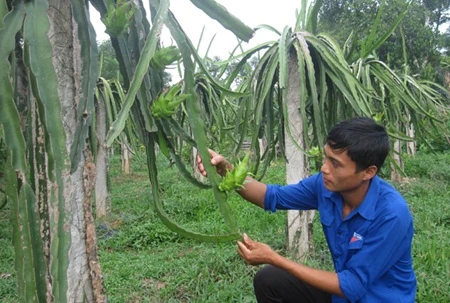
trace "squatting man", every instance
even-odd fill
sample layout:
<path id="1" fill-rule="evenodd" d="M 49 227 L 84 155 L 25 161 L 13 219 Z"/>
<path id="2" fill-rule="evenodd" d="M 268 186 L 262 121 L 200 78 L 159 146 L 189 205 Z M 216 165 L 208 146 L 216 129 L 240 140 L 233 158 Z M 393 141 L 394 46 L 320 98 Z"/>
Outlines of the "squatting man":
<path id="1" fill-rule="evenodd" d="M 411 303 L 415 301 L 416 285 L 416 277 L 413 269 L 411 247 L 414 230 L 412 217 L 405 200 L 400 193 L 377 175 L 389 152 L 390 146 L 389 138 L 385 128 L 369 118 L 353 118 L 337 124 L 329 131 L 324 149 L 324 158 L 320 172 L 291 185 L 264 184 L 248 176 L 242 189 L 237 192 L 246 200 L 268 211 L 285 210 L 318 210 L 322 226 L 335 268 L 335 273 L 313 268 L 286 258 L 274 251 L 266 244 L 253 240 L 244 233 L 242 241 L 237 241 L 239 255 L 250 265 L 265 265 L 255 275 L 253 283 L 256 297 L 259 303 L 272 302 L 393 302 Z M 224 176 L 233 166 L 221 155 L 210 149 L 211 164 L 215 167 L 218 174 Z M 200 157 L 198 167 L 202 175 L 207 175 Z"/>

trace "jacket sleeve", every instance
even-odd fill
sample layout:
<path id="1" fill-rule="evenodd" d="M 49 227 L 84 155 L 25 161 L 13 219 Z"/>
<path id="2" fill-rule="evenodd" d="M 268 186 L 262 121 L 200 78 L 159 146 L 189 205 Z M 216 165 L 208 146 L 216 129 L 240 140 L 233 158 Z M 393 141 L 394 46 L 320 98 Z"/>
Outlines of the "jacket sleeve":
<path id="1" fill-rule="evenodd" d="M 269 210 L 274 212 L 278 209 L 290 210 L 304 210 L 317 209 L 318 203 L 318 193 L 322 180 L 321 175 L 317 174 L 310 177 L 306 178 L 295 184 L 282 186 L 278 185 L 267 185 L 267 190 L 265 196 L 264 206 L 265 210 Z"/>

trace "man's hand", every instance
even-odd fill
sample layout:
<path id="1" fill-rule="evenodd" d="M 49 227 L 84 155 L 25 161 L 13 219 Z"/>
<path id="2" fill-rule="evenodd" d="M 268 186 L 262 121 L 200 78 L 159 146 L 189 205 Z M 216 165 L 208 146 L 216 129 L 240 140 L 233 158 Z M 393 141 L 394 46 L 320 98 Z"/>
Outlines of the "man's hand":
<path id="1" fill-rule="evenodd" d="M 216 167 L 216 170 L 219 175 L 224 176 L 226 175 L 227 171 L 228 170 L 232 170 L 232 165 L 221 155 L 210 149 L 208 149 L 211 159 L 211 164 Z M 207 173 L 204 167 L 201 157 L 197 154 L 197 162 L 199 171 L 203 176 L 207 176 Z"/>
<path id="2" fill-rule="evenodd" d="M 274 257 L 279 255 L 274 251 L 266 244 L 251 240 L 244 232 L 243 237 L 243 241 L 237 241 L 238 247 L 238 252 L 243 259 L 250 265 L 271 264 L 273 263 Z"/>

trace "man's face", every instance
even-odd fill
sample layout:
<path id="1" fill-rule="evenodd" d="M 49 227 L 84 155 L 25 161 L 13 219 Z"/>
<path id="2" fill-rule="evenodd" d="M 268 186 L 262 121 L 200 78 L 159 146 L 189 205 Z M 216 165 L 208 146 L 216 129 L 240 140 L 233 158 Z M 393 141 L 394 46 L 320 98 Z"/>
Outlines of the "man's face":
<path id="1" fill-rule="evenodd" d="M 364 180 L 365 176 L 365 170 L 356 173 L 356 163 L 352 161 L 348 155 L 346 150 L 342 151 L 332 150 L 327 143 L 324 147 L 324 157 L 323 164 L 320 171 L 323 173 L 323 179 L 325 187 L 330 191 L 343 193 L 357 190 Z"/>

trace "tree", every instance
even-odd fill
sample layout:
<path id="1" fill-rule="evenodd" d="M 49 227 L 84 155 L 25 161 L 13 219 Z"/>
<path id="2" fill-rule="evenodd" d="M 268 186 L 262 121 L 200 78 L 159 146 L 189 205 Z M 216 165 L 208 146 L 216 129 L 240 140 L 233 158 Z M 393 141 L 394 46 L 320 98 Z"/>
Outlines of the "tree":
<path id="1" fill-rule="evenodd" d="M 378 32 L 380 36 L 388 30 L 405 7 L 409 7 L 407 13 L 391 36 L 377 50 L 378 57 L 396 70 L 401 70 L 406 63 L 409 67 L 412 74 L 420 74 L 424 78 L 435 81 L 439 80 L 436 73 L 439 67 L 440 61 L 439 49 L 441 48 L 439 41 L 441 34 L 438 30 L 439 26 L 447 21 L 444 12 L 450 5 L 448 1 L 415 1 L 393 0 L 374 1 L 370 0 L 346 1 L 324 1 L 319 16 L 320 20 L 319 24 L 320 30 L 330 33 L 342 46 L 352 32 L 354 41 L 359 41 L 368 36 L 377 17 L 378 9 L 383 9 L 380 19 Z M 403 57 L 403 46 L 402 37 L 404 37 L 408 52 L 407 63 Z M 359 50 L 361 45 L 355 45 Z"/>
<path id="2" fill-rule="evenodd" d="M 3 125 L 5 141 L 8 146 L 8 157 L 6 173 L 7 194 L 10 204 L 19 292 L 22 302 L 67 301 L 80 301 L 87 297 L 101 301 L 104 294 L 96 251 L 95 233 L 90 206 L 90 200 L 94 180 L 92 156 L 88 148 L 84 148 L 89 124 L 95 84 L 97 78 L 96 49 L 94 33 L 87 20 L 88 16 L 84 6 L 77 2 L 63 1 L 14 1 L 10 6 L 0 31 L 1 49 L 1 113 L 0 121 Z M 12 68 L 8 59 L 11 54 L 13 61 L 16 68 Z"/>
<path id="3" fill-rule="evenodd" d="M 19 294 L 22 302 L 52 302 L 105 301 L 102 279 L 96 251 L 95 230 L 93 223 L 91 201 L 95 175 L 91 147 L 87 141 L 93 113 L 94 90 L 98 76 L 97 49 L 94 32 L 90 24 L 87 3 L 83 1 L 54 0 L 14 1 L 1 0 L 0 7 L 2 23 L 0 29 L 0 88 L 2 92 L 0 99 L 0 121 L 6 145 L 6 194 L 10 204 Z M 135 13 L 125 12 L 127 18 L 117 13 L 114 1 L 91 1 L 101 13 L 112 35 L 112 41 L 127 91 L 126 106 L 132 105 L 135 97 L 138 101 L 132 109 L 136 125 L 136 131 L 147 147 L 151 179 L 157 199 L 159 189 L 154 174 L 154 153 L 158 129 L 148 111 L 149 105 L 163 90 L 164 77 L 161 70 L 149 67 L 150 61 L 156 50 L 161 29 L 168 11 L 168 1 L 152 1 L 152 28 L 146 19 L 141 0 Z M 253 30 L 240 24 L 241 34 L 250 37 Z M 234 20 L 232 16 L 214 16 L 226 25 L 228 20 Z M 117 5 L 133 6 L 135 2 L 117 1 Z M 206 143 L 197 145 L 203 154 L 207 154 Z M 196 136 L 205 130 L 197 129 Z M 116 31 L 123 20 L 127 21 Z M 226 12 L 223 8 L 218 7 L 220 12 Z M 192 123 L 198 126 L 194 117 Z M 143 44 L 142 36 L 147 38 Z M 193 70 L 186 68 L 188 74 Z M 127 34 L 122 33 L 127 28 Z"/>
<path id="4" fill-rule="evenodd" d="M 426 0 L 422 2 L 429 12 L 430 12 L 429 19 L 427 22 L 433 29 L 436 34 L 439 34 L 440 28 L 441 26 L 449 21 L 449 16 L 450 0 Z"/>

